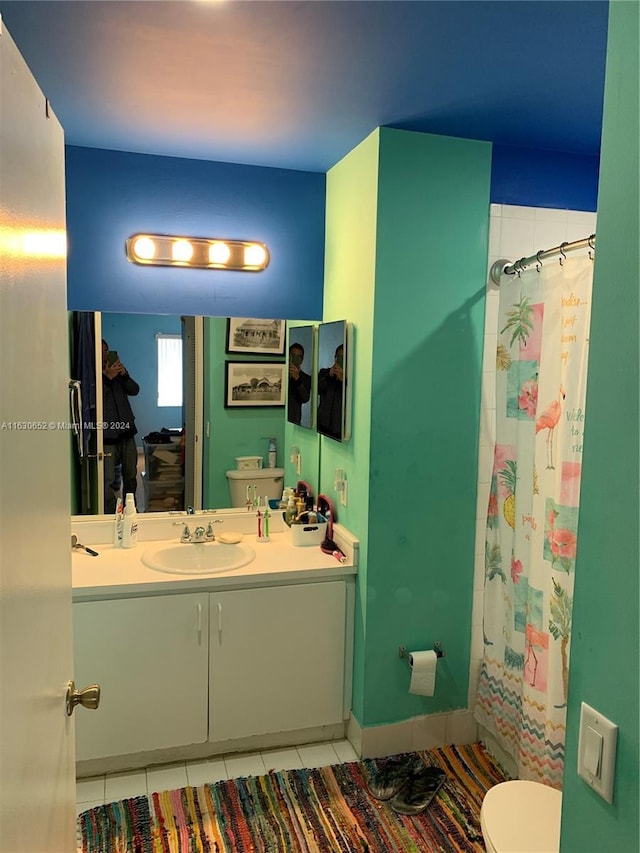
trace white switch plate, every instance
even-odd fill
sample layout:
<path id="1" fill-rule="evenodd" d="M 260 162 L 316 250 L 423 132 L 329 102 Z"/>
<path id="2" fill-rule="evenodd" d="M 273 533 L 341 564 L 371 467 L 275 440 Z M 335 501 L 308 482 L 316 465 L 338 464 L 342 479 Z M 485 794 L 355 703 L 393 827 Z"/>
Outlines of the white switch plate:
<path id="1" fill-rule="evenodd" d="M 581 706 L 578 751 L 578 774 L 591 787 L 608 802 L 612 803 L 617 737 L 618 727 L 598 712 L 583 702 Z M 593 774 L 587 767 L 593 754 L 594 742 L 599 734 L 602 739 L 602 750 L 599 765 L 599 773 Z"/>

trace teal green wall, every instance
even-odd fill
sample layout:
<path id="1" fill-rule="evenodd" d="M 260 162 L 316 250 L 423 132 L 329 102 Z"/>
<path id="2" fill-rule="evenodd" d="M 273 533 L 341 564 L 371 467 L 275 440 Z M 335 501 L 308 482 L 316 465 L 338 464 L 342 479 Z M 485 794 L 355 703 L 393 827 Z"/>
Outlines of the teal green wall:
<path id="1" fill-rule="evenodd" d="M 237 410 L 224 408 L 225 360 L 252 360 L 252 357 L 226 354 L 226 318 L 204 318 L 204 356 L 207 369 L 204 374 L 210 378 L 204 389 L 205 426 L 209 421 L 209 437 L 204 437 L 203 475 L 204 483 L 203 506 L 208 507 L 230 506 L 230 498 L 226 471 L 235 467 L 235 456 L 262 455 L 266 467 L 269 436 L 275 436 L 277 440 L 277 467 L 285 468 L 285 483 L 294 487 L 298 479 L 305 479 L 317 494 L 319 483 L 319 438 L 315 430 L 308 430 L 286 423 L 286 408 Z M 290 451 L 293 444 L 298 445 L 301 451 L 302 464 L 300 478 L 290 460 Z M 317 324 L 317 321 L 288 321 L 288 326 Z"/>
<path id="2" fill-rule="evenodd" d="M 284 467 L 284 450 L 283 446 L 285 414 L 285 408 L 245 409 L 224 409 L 225 381 L 225 361 L 251 361 L 251 357 L 226 354 L 226 318 L 205 318 L 204 349 L 205 362 L 210 380 L 204 391 L 204 420 L 209 423 L 209 436 L 204 435 L 204 485 L 203 506 L 208 507 L 225 507 L 230 505 L 230 496 L 225 471 L 235 468 L 235 456 L 262 455 L 266 467 L 269 436 L 275 436 L 278 443 L 278 467 Z"/>
<path id="3" fill-rule="evenodd" d="M 421 714 L 467 706 L 475 536 L 477 464 L 488 235 L 491 147 L 488 143 L 383 129 L 380 144 L 369 491 L 368 621 L 373 630 L 367 632 L 365 674 L 367 699 L 365 725 L 392 722 Z M 408 669 L 398 662 L 397 647 L 428 648 L 439 640 L 447 654 L 439 666 L 436 696 L 430 699 L 408 695 Z"/>
<path id="4" fill-rule="evenodd" d="M 348 507 L 338 507 L 339 518 L 361 539 L 356 615 L 353 713 L 363 727 L 394 722 L 416 715 L 467 706 L 476 505 L 476 479 L 488 224 L 491 149 L 489 144 L 386 129 L 376 131 L 329 172 L 327 182 L 327 237 L 324 320 L 346 318 L 354 324 L 353 439 L 343 444 L 321 439 L 321 481 L 332 485 L 334 468 L 345 468 L 348 481 Z M 432 700 L 408 695 L 408 668 L 398 660 L 398 645 L 423 648 L 438 640 L 447 648 L 447 658 L 439 668 L 437 694 Z"/>
<path id="5" fill-rule="evenodd" d="M 338 519 L 360 538 L 360 559 L 356 599 L 355 626 L 355 663 L 353 673 L 353 713 L 359 721 L 364 718 L 364 665 L 367 611 L 366 606 L 368 553 L 369 473 L 370 418 L 373 339 L 373 313 L 375 286 L 375 253 L 379 133 L 377 129 L 327 173 L 327 187 L 324 307 L 324 321 L 347 319 L 353 326 L 352 369 L 351 389 L 353 402 L 352 440 L 342 443 L 320 436 L 320 464 L 322 489 L 336 506 Z M 344 468 L 348 482 L 348 506 L 341 507 L 338 496 L 333 490 L 335 468 Z"/>
<path id="6" fill-rule="evenodd" d="M 615 1 L 610 8 L 596 251 L 587 394 L 587 407 L 571 653 L 561 844 L 562 853 L 608 850 L 630 853 L 640 850 L 639 827 L 639 563 L 639 345 L 639 198 L 638 3 Z M 619 726 L 613 805 L 607 803 L 588 787 L 576 773 L 580 703 L 585 701 Z"/>

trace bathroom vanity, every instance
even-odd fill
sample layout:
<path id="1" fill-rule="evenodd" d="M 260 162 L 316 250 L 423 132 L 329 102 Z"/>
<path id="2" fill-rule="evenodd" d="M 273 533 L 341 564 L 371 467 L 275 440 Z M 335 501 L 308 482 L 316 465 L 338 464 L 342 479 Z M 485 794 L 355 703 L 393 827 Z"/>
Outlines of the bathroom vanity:
<path id="1" fill-rule="evenodd" d="M 236 751 L 342 737 L 350 709 L 354 595 L 358 542 L 338 524 L 333 537 L 347 557 L 343 564 L 315 547 L 293 547 L 290 532 L 276 517 L 269 542 L 256 542 L 253 517 L 245 513 L 221 512 L 180 519 L 193 525 L 215 519 L 215 535 L 233 530 L 243 536 L 243 545 L 255 550 L 255 558 L 240 567 L 215 573 L 158 571 L 146 565 L 160 548 L 198 549 L 210 556 L 227 547 L 218 541 L 202 545 L 180 544 L 175 516 L 141 518 L 139 543 L 132 549 L 113 548 L 111 520 L 74 520 L 72 530 L 81 542 L 99 552 L 98 558 L 76 549 L 72 556 L 75 678 L 78 688 L 94 682 L 101 686 L 100 707 L 94 711 L 80 710 L 75 713 L 78 776 Z"/>

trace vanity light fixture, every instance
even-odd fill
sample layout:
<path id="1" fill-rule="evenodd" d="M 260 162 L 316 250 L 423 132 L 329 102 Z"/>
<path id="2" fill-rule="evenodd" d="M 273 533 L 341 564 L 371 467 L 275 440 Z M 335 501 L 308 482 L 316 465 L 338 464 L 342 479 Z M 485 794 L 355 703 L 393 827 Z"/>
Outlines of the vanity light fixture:
<path id="1" fill-rule="evenodd" d="M 262 271 L 269 265 L 270 256 L 266 244 L 253 241 L 243 241 L 214 238 L 196 238 L 167 235 L 156 235 L 140 233 L 132 236 L 126 240 L 126 254 L 129 261 L 143 265 L 177 266 L 190 268 L 230 270 L 235 271 Z"/>

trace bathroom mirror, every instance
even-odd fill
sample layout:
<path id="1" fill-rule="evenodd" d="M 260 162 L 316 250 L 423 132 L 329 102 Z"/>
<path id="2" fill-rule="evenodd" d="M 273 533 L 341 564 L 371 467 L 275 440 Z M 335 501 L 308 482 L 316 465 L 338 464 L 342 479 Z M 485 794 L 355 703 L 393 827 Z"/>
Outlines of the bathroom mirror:
<path id="1" fill-rule="evenodd" d="M 316 330 L 314 325 L 305 326 L 289 327 L 288 367 L 287 418 L 289 423 L 309 429 L 313 428 L 314 409 L 313 402 L 315 395 L 316 353 L 315 346 Z"/>
<path id="2" fill-rule="evenodd" d="M 349 325 L 344 319 L 320 324 L 318 330 L 318 362 L 316 404 L 316 432 L 338 441 L 346 441 L 350 434 L 350 369 Z"/>
<path id="3" fill-rule="evenodd" d="M 200 402 L 200 441 L 189 440 L 196 431 L 188 429 L 183 453 L 199 460 L 203 487 L 201 506 L 208 508 L 230 507 L 229 487 L 225 471 L 235 467 L 235 458 L 255 454 L 262 455 L 267 466 L 268 441 L 271 436 L 278 436 L 278 467 L 284 467 L 286 450 L 284 443 L 286 409 L 224 409 L 224 364 L 229 355 L 225 353 L 227 318 L 209 317 L 203 319 L 204 338 L 202 351 L 199 356 L 202 366 L 202 398 Z M 112 350 L 117 350 L 123 364 L 140 387 L 140 393 L 130 399 L 138 428 L 136 441 L 141 452 L 143 437 L 161 429 L 180 430 L 187 419 L 182 406 L 158 407 L 158 335 L 180 335 L 181 318 L 176 316 L 128 314 L 101 312 L 101 335 Z M 154 498 L 177 497 L 181 494 L 172 484 L 183 478 L 170 476 L 173 470 L 159 470 L 158 474 L 167 479 L 151 489 Z M 83 508 L 75 497 L 75 488 L 71 506 L 72 514 L 97 514 L 95 488 L 91 507 Z M 317 458 L 306 452 L 305 467 L 310 478 L 317 482 Z M 161 501 L 155 503 L 154 511 L 182 508 L 177 506 L 167 506 Z M 139 452 L 139 469 L 144 470 L 145 462 L 144 453 Z M 70 443 L 72 456 L 76 453 L 73 436 Z M 70 315 L 70 339 L 72 322 L 73 311 Z M 188 391 L 188 381 L 184 382 L 184 391 Z M 194 371 L 192 364 L 185 377 Z M 254 360 L 260 356 L 252 355 L 246 357 Z"/>

